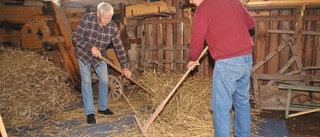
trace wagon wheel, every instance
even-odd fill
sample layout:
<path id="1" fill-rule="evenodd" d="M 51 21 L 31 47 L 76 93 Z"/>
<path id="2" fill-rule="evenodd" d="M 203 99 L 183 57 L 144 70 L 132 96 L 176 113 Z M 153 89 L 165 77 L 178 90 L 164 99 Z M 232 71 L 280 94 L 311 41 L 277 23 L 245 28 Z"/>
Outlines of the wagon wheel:
<path id="1" fill-rule="evenodd" d="M 109 99 L 116 100 L 118 100 L 121 96 L 121 92 L 123 91 L 124 87 L 122 83 L 119 78 L 118 78 L 115 76 L 111 74 L 109 74 L 108 79 L 109 77 L 108 81 L 108 85 Z"/>

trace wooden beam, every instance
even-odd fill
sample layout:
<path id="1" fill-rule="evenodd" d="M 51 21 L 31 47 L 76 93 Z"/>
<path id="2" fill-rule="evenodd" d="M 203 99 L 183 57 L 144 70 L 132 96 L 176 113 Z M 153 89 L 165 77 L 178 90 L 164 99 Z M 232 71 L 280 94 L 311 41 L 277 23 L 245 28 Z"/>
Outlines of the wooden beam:
<path id="1" fill-rule="evenodd" d="M 295 31 L 293 30 L 267 30 L 267 33 L 271 33 L 284 34 L 295 34 Z M 320 32 L 314 31 L 301 31 L 301 34 L 306 35 L 320 35 Z"/>
<path id="2" fill-rule="evenodd" d="M 303 71 L 312 70 L 320 70 L 320 66 L 305 66 L 307 67 L 303 67 Z M 300 73 L 301 70 L 293 70 L 295 71 L 291 71 L 287 73 L 285 74 L 287 75 L 293 75 L 299 73 Z"/>
<path id="3" fill-rule="evenodd" d="M 267 30 L 267 33 L 271 33 L 284 34 L 292 34 L 296 33 L 292 30 Z"/>
<path id="4" fill-rule="evenodd" d="M 296 16 L 290 15 L 288 16 L 254 16 L 254 17 L 257 22 L 270 21 L 294 21 L 296 20 Z M 308 15 L 304 16 L 303 20 L 308 21 L 320 21 L 320 20 L 319 16 L 311 15 Z"/>
<path id="5" fill-rule="evenodd" d="M 304 20 L 311 21 L 320 21 L 319 15 L 305 15 L 304 18 Z M 319 6 L 319 8 L 320 8 L 320 7 Z"/>
<path id="6" fill-rule="evenodd" d="M 45 15 L 49 15 L 54 18 L 54 22 L 48 22 L 48 25 L 54 35 L 62 35 L 65 39 L 64 43 L 59 42 L 57 44 L 59 48 L 61 55 L 62 58 L 65 63 L 65 65 L 70 76 L 71 80 L 74 85 L 80 80 L 80 72 L 77 60 L 74 51 L 74 47 L 72 41 L 72 32 L 69 24 L 65 15 L 64 10 L 61 6 L 55 4 L 54 2 L 48 1 L 49 2 L 45 2 L 44 6 L 42 8 L 44 16 Z"/>
<path id="7" fill-rule="evenodd" d="M 297 116 L 311 113 L 315 112 L 320 111 L 320 108 L 315 108 L 317 109 L 306 110 L 308 111 L 299 112 L 288 115 L 289 119 L 291 117 L 293 117 Z"/>
<path id="8" fill-rule="evenodd" d="M 171 24 L 186 23 L 190 23 L 189 19 L 154 19 L 152 20 L 143 20 L 139 21 L 139 25 L 146 24 Z"/>
<path id="9" fill-rule="evenodd" d="M 293 16 L 289 15 L 291 16 L 254 16 L 254 17 L 257 22 L 266 21 L 294 21 L 297 19 L 295 18 L 297 17 Z"/>
<path id="10" fill-rule="evenodd" d="M 253 74 L 257 80 L 275 80 L 280 82 L 283 81 L 297 81 L 312 80 L 314 82 L 320 82 L 320 78 L 319 76 L 305 75 L 285 75 L 269 74 L 259 74 L 255 73 Z"/>
<path id="11" fill-rule="evenodd" d="M 21 24 L 25 24 L 33 15 L 42 14 L 41 6 L 15 6 L 9 5 L 11 6 L 5 5 L 1 5 L 0 12 L 0 21 L 7 21 L 11 23 Z"/>
<path id="12" fill-rule="evenodd" d="M 301 31 L 301 34 L 306 35 L 318 35 L 319 37 L 320 33 L 320 32 L 312 31 Z"/>
<path id="13" fill-rule="evenodd" d="M 292 8 L 298 6 L 304 5 L 309 6 L 320 6 L 320 1 L 318 0 L 299 0 L 283 1 L 277 0 L 279 1 L 249 1 L 246 5 L 245 4 L 246 8 L 251 9 L 255 8 L 256 9 L 276 8 Z"/>

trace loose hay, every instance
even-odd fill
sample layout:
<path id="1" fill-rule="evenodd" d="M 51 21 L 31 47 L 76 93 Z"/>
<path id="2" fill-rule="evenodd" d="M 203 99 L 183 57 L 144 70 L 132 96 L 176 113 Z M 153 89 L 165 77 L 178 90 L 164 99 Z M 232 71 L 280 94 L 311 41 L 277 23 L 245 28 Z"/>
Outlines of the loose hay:
<path id="1" fill-rule="evenodd" d="M 27 51 L 23 51 L 15 49 L 11 49 L 0 47 L 0 76 L 0 96 L 1 100 L 0 111 L 6 125 L 11 125 L 20 124 L 34 120 L 39 120 L 45 118 L 50 113 L 58 112 L 62 110 L 75 102 L 75 97 L 71 94 L 71 90 L 68 84 L 65 71 L 58 67 L 51 61 L 50 62 L 48 56 L 41 56 L 35 52 Z"/>
<path id="2" fill-rule="evenodd" d="M 172 97 L 167 103 L 162 111 L 151 125 L 147 131 L 145 135 L 148 136 L 184 136 L 213 136 L 214 130 L 213 123 L 213 119 L 212 112 L 210 108 L 211 98 L 211 79 L 207 78 L 199 77 L 188 77 L 178 89 Z M 181 73 L 151 73 L 144 73 L 142 77 L 140 78 L 140 82 L 143 83 L 152 95 L 146 95 L 149 101 L 148 103 L 150 107 L 142 111 L 137 115 L 139 119 L 142 124 L 146 123 L 147 121 L 153 113 L 155 108 L 156 108 L 164 101 L 167 96 L 182 77 L 184 75 Z M 255 125 L 251 125 L 255 131 L 257 129 Z M 253 117 L 255 117 L 256 111 L 254 115 L 252 112 Z"/>
<path id="3" fill-rule="evenodd" d="M 168 102 L 163 110 L 152 124 L 148 130 L 146 135 L 154 136 L 154 135 L 177 136 L 184 136 L 188 135 L 193 136 L 209 136 L 213 134 L 213 125 L 212 116 L 210 108 L 211 84 L 211 80 L 206 78 L 196 77 L 188 77 L 183 83 Z M 183 75 L 182 73 L 144 73 L 144 75 L 140 78 L 142 83 L 148 88 L 150 93 L 151 91 L 152 96 L 148 96 L 150 101 L 150 108 L 157 108 L 163 101 L 172 90 L 177 83 Z M 142 113 L 138 115 L 138 116 L 142 124 L 146 122 L 150 117 L 150 113 Z M 154 111 L 148 111 L 152 114 Z"/>

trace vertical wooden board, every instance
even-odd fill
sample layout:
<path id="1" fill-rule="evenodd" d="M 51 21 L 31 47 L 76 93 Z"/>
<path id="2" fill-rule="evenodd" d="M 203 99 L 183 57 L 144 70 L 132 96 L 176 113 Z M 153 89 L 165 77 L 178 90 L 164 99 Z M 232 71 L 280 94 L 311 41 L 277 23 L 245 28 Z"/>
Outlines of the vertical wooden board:
<path id="1" fill-rule="evenodd" d="M 265 38 L 266 39 L 265 44 L 266 46 L 264 52 L 266 53 L 264 53 L 266 57 L 269 53 L 269 46 L 267 45 L 270 45 L 270 36 L 271 34 L 270 33 L 266 33 Z M 268 73 L 268 66 L 270 62 L 270 59 L 269 61 L 264 63 L 262 67 L 263 69 L 263 73 Z M 267 26 L 270 27 L 270 25 Z"/>
<path id="2" fill-rule="evenodd" d="M 294 45 L 298 55 L 298 57 L 302 63 L 303 49 L 303 38 L 304 38 L 302 34 L 301 35 L 301 30 L 304 30 L 303 22 L 304 24 L 303 17 L 305 16 L 304 14 L 305 10 L 303 9 L 305 9 L 304 5 L 299 7 L 296 10 L 300 12 L 296 15 L 296 24 L 294 30 L 295 28 L 295 34 L 296 38 L 295 45 Z M 298 68 L 296 64 L 294 66 L 293 64 L 290 68 L 291 71 L 299 69 Z"/>
<path id="3" fill-rule="evenodd" d="M 195 74 L 198 76 L 203 76 L 203 72 L 205 71 L 205 65 L 207 61 L 207 57 L 205 56 L 200 60 L 200 64 L 201 65 L 197 66 L 197 71 L 199 71 Z"/>
<path id="4" fill-rule="evenodd" d="M 268 69 L 267 67 L 268 72 L 265 73 L 269 74 L 276 74 L 278 72 L 279 68 L 278 63 L 279 65 L 279 57 L 280 56 L 276 55 L 267 62 Z M 267 53 L 267 55 L 271 52 L 275 50 L 280 44 L 278 41 L 278 38 L 279 34 L 270 34 L 270 42 L 268 48 L 269 53 Z M 273 30 L 278 30 L 279 28 L 279 22 L 277 21 L 271 21 L 271 26 L 269 27 Z M 271 16 L 279 16 L 279 10 L 274 10 L 272 11 L 271 12 Z"/>
<path id="5" fill-rule="evenodd" d="M 147 50 L 146 51 L 146 61 L 148 66 L 152 65 L 150 63 L 150 60 L 151 62 L 153 56 L 152 53 L 151 48 L 153 47 L 151 47 L 153 44 L 153 39 L 151 33 L 152 35 L 152 24 L 146 24 L 146 30 L 145 28 L 146 36 L 145 34 L 146 40 L 146 45 L 145 45 Z"/>
<path id="6" fill-rule="evenodd" d="M 146 25 L 142 25 L 137 28 L 139 28 L 138 35 L 141 39 L 141 44 L 142 46 L 140 51 L 141 55 L 141 59 L 139 60 L 139 64 L 140 63 L 145 67 L 147 67 L 147 60 L 146 58 L 147 54 L 146 45 L 147 45 L 145 34 L 146 34 L 145 30 L 146 31 L 145 29 Z"/>
<path id="7" fill-rule="evenodd" d="M 279 65 L 278 65 L 280 68 L 285 65 L 288 61 L 290 57 L 289 54 L 290 56 L 290 51 L 289 47 L 287 47 L 283 49 L 279 54 L 280 62 L 279 60 Z M 296 24 L 294 22 L 296 21 L 290 22 L 292 21 L 281 21 L 280 24 L 279 28 L 282 30 L 292 30 L 292 24 Z M 286 42 L 291 36 L 290 34 L 280 34 L 279 42 L 282 43 Z M 280 13 L 282 16 L 291 15 L 291 10 L 281 10 Z"/>
<path id="8" fill-rule="evenodd" d="M 254 63 L 256 63 L 260 61 L 266 56 L 265 53 L 265 48 L 269 45 L 266 45 L 266 31 L 267 31 L 269 27 L 268 26 L 269 22 L 258 22 L 256 23 L 257 28 L 256 41 L 254 49 Z M 262 66 L 256 70 L 256 73 L 264 73 L 264 67 Z"/>
<path id="9" fill-rule="evenodd" d="M 164 45 L 163 49 L 164 48 L 172 46 L 170 45 L 171 41 L 171 33 L 170 35 L 171 28 L 170 30 L 171 24 L 165 24 L 164 27 L 165 25 L 164 30 Z M 167 50 L 163 50 L 163 61 L 165 62 L 169 62 L 171 58 L 171 52 Z M 170 64 L 166 63 L 162 64 L 164 65 L 164 68 L 169 68 L 171 67 Z"/>
<path id="10" fill-rule="evenodd" d="M 162 49 L 164 44 L 164 29 L 163 24 L 154 24 L 156 25 L 158 30 L 157 43 L 158 48 L 159 52 L 158 53 L 158 58 L 157 56 L 158 60 L 158 63 L 162 63 L 163 59 L 164 61 L 163 54 L 164 54 Z M 157 64 L 160 65 L 162 66 L 162 64 Z"/>
<path id="11" fill-rule="evenodd" d="M 320 66 L 320 36 L 315 36 L 315 48 L 314 59 L 314 63 L 312 63 L 316 66 Z M 320 32 L 320 21 L 317 21 L 316 23 L 316 27 L 317 26 L 315 30 L 318 32 Z M 314 75 L 318 75 L 319 76 L 320 74 L 320 70 L 315 70 Z M 317 15 L 320 15 L 320 10 L 318 10 L 317 13 Z"/>
<path id="12" fill-rule="evenodd" d="M 202 76 L 208 76 L 210 68 L 210 61 L 209 63 L 210 57 L 208 55 L 210 54 L 207 54 L 207 56 L 205 56 L 204 66 L 204 70 L 203 71 Z"/>
<path id="13" fill-rule="evenodd" d="M 165 45 L 167 47 L 172 47 L 173 43 L 172 42 L 173 35 L 172 24 L 166 24 L 166 38 L 165 42 L 166 40 Z M 172 62 L 173 61 L 172 56 L 172 51 L 165 51 L 165 60 L 169 62 Z M 168 6 L 172 6 L 172 0 L 165 0 L 165 2 Z M 172 66 L 172 63 L 167 63 L 169 64 L 165 64 L 166 68 L 170 68 L 171 70 Z M 172 17 L 170 16 L 168 17 L 165 18 L 167 19 L 172 19 Z"/>
<path id="14" fill-rule="evenodd" d="M 212 77 L 213 75 L 213 69 L 215 61 L 211 58 L 210 54 L 207 55 L 208 59 L 208 68 L 205 73 L 205 77 L 206 76 Z"/>
<path id="15" fill-rule="evenodd" d="M 148 37 L 150 32 L 149 31 L 148 24 L 144 24 L 146 25 L 143 25 L 144 31 L 143 31 L 144 47 L 145 47 L 144 49 L 145 53 L 144 51 L 145 54 L 144 55 L 145 57 L 143 61 L 144 61 L 145 65 L 145 67 L 148 67 L 149 65 L 149 61 L 148 63 L 150 53 L 149 48 L 150 44 L 149 46 L 149 37 Z"/>
<path id="16" fill-rule="evenodd" d="M 191 41 L 192 29 L 191 24 L 189 23 L 184 23 L 183 28 L 183 42 L 185 46 L 189 45 Z"/>
<path id="17" fill-rule="evenodd" d="M 161 31 L 163 31 L 159 28 L 158 24 L 153 24 L 154 31 L 153 32 L 154 36 L 153 45 L 154 48 L 159 48 L 160 42 L 159 44 L 159 39 L 158 41 L 160 34 L 161 36 Z M 155 60 L 159 60 L 157 51 L 155 49 L 154 54 L 154 58 Z M 159 19 L 158 17 L 157 19 Z"/>
<path id="18" fill-rule="evenodd" d="M 185 60 L 187 60 L 188 61 L 189 47 L 191 40 L 192 33 L 192 29 L 191 22 L 187 22 L 189 23 L 183 23 L 183 46 L 187 47 L 187 49 L 188 50 L 184 51 L 184 56 Z M 189 19 L 188 12 L 188 10 L 184 10 L 183 14 L 183 18 L 187 18 L 188 19 L 191 21 L 192 21 L 192 17 L 191 19 Z"/>
<path id="19" fill-rule="evenodd" d="M 149 45 L 149 39 L 148 34 L 150 33 L 148 28 L 148 24 L 144 24 L 146 25 L 143 25 L 142 37 L 144 40 L 144 45 Z"/>
<path id="20" fill-rule="evenodd" d="M 154 28 L 154 24 L 148 24 L 148 29 L 149 33 L 147 33 L 149 40 L 149 53 L 148 53 L 150 58 L 148 58 L 149 62 L 150 63 L 154 62 L 152 61 L 156 59 L 156 54 L 154 50 L 150 50 L 157 46 L 158 45 L 154 45 L 156 44 L 154 43 L 156 39 L 155 38 L 156 34 L 157 36 L 156 32 L 156 28 Z M 150 20 L 152 20 L 151 18 Z"/>
<path id="21" fill-rule="evenodd" d="M 164 62 L 164 49 L 163 51 L 164 46 L 165 45 L 161 44 L 157 46 L 159 47 L 158 50 L 158 59 L 159 59 L 158 64 L 156 64 L 158 69 L 159 67 L 161 72 L 162 70 L 163 72 L 164 67 L 163 63 L 164 65 L 163 60 Z"/>
<path id="22" fill-rule="evenodd" d="M 161 24 L 154 24 L 154 25 L 157 29 L 157 36 L 156 41 L 157 45 L 159 45 L 163 44 L 163 25 Z"/>
<path id="23" fill-rule="evenodd" d="M 156 28 L 154 24 L 150 24 L 148 25 L 149 31 L 149 45 L 150 43 L 149 48 L 152 49 L 153 49 L 158 46 L 156 43 L 157 28 Z M 156 56 L 157 54 L 155 50 L 150 50 L 150 54 L 149 52 L 150 58 L 148 59 L 152 62 L 149 63 L 153 63 L 157 58 Z"/>
<path id="24" fill-rule="evenodd" d="M 154 33 L 153 28 L 153 24 L 147 24 L 147 28 L 148 32 L 147 34 L 148 40 L 148 44 L 152 46 L 153 46 L 154 42 L 153 44 L 154 38 L 153 40 L 153 35 L 156 35 L 152 33 Z"/>
<path id="25" fill-rule="evenodd" d="M 176 31 L 175 38 L 175 44 L 173 44 L 179 47 L 182 47 L 183 45 L 183 31 L 182 26 L 183 28 L 183 23 L 178 23 L 180 24 L 175 24 L 176 28 L 175 26 L 175 33 Z M 184 60 L 183 55 L 183 50 L 177 50 L 177 52 L 173 54 L 176 54 L 176 56 L 175 60 Z M 178 63 L 177 65 L 176 63 L 176 67 L 177 69 L 182 71 L 183 69 L 183 65 L 182 63 Z"/>
<path id="26" fill-rule="evenodd" d="M 313 35 L 306 35 L 305 37 L 305 41 L 303 45 L 303 50 L 302 59 L 303 59 L 302 61 L 305 67 L 306 66 L 310 66 L 314 65 L 313 62 L 313 56 L 315 53 L 315 49 L 316 49 L 314 41 L 315 40 L 315 36 Z M 304 30 L 311 31 L 315 31 L 316 25 L 316 21 L 305 21 L 306 29 Z M 314 15 L 315 11 L 316 10 L 310 9 L 306 11 L 307 16 L 310 15 Z M 308 71 L 307 74 L 311 74 L 311 71 Z"/>
<path id="27" fill-rule="evenodd" d="M 179 24 L 175 24 L 174 31 L 175 29 L 174 33 L 175 32 L 174 36 L 175 40 L 174 43 L 175 43 L 174 45 L 181 47 L 183 44 L 183 31 L 182 26 L 183 28 L 183 23 L 177 23 Z M 183 50 L 177 50 L 177 53 L 173 53 L 177 55 L 176 56 L 175 60 L 184 60 L 183 55 Z M 174 16 L 175 19 L 181 19 L 182 17 L 182 11 L 184 10 L 180 9 L 182 10 L 177 10 L 176 14 Z M 177 8 L 175 9 L 179 9 L 180 5 L 182 1 L 180 0 L 176 0 L 174 1 L 173 2 L 173 6 Z M 181 63 L 176 63 L 176 68 L 181 71 L 185 68 L 182 67 L 185 66 Z"/>
<path id="28" fill-rule="evenodd" d="M 165 47 L 171 47 L 172 45 L 172 28 L 171 30 L 172 24 L 166 24 L 165 32 L 166 30 L 165 37 L 166 35 L 165 40 Z M 165 54 L 164 59 L 167 62 L 173 61 L 172 60 L 172 51 L 166 50 L 165 49 L 164 54 Z M 171 65 L 171 63 L 167 63 L 165 65 L 166 68 L 171 68 L 172 63 Z"/>

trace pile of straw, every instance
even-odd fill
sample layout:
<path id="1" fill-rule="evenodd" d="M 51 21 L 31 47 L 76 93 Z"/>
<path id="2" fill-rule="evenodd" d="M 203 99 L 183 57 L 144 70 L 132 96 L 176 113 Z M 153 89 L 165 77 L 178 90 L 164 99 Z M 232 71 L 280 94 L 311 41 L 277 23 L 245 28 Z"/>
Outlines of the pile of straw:
<path id="1" fill-rule="evenodd" d="M 212 80 L 210 78 L 198 77 L 187 77 L 184 81 L 175 92 L 175 93 L 167 103 L 160 114 L 156 118 L 146 132 L 145 136 L 192 136 L 213 136 L 214 132 L 213 120 L 212 112 L 210 107 L 211 99 Z M 149 105 L 145 110 L 141 111 L 137 115 L 139 120 L 142 125 L 146 123 L 154 112 L 157 107 L 163 102 L 168 95 L 173 89 L 180 80 L 184 74 L 178 72 L 166 73 L 158 73 L 146 72 L 139 79 L 141 83 L 143 83 L 149 91 L 151 95 L 146 94 L 148 102 L 143 102 Z M 255 119 L 257 121 L 262 120 L 256 115 L 260 112 L 254 109 L 252 109 L 252 119 Z M 256 132 L 254 131 L 257 130 L 257 126 L 252 122 L 252 132 Z M 224 123 L 227 124 L 232 124 L 230 123 Z M 233 113 L 231 115 L 233 118 Z"/>
<path id="2" fill-rule="evenodd" d="M 167 103 L 163 110 L 152 124 L 147 131 L 146 135 L 155 136 L 155 135 L 174 136 L 213 136 L 213 126 L 212 113 L 210 109 L 211 91 L 211 79 L 200 77 L 188 77 L 180 86 L 172 97 Z M 156 108 L 162 103 L 178 82 L 182 78 L 183 74 L 174 72 L 169 74 L 167 73 L 144 73 L 140 80 L 146 87 L 152 95 L 148 95 L 150 108 Z M 150 111 L 146 110 L 137 115 L 143 125 L 150 117 L 154 110 Z"/>
<path id="3" fill-rule="evenodd" d="M 0 96 L 1 100 L 0 111 L 2 117 L 6 125 L 11 125 L 20 124 L 24 122 L 29 122 L 33 120 L 40 120 L 46 118 L 48 114 L 61 111 L 75 102 L 75 96 L 71 94 L 71 89 L 68 84 L 65 71 L 58 67 L 50 60 L 50 56 L 39 55 L 38 53 L 29 51 L 23 51 L 16 49 L 12 49 L 0 47 L 0 86 Z"/>

